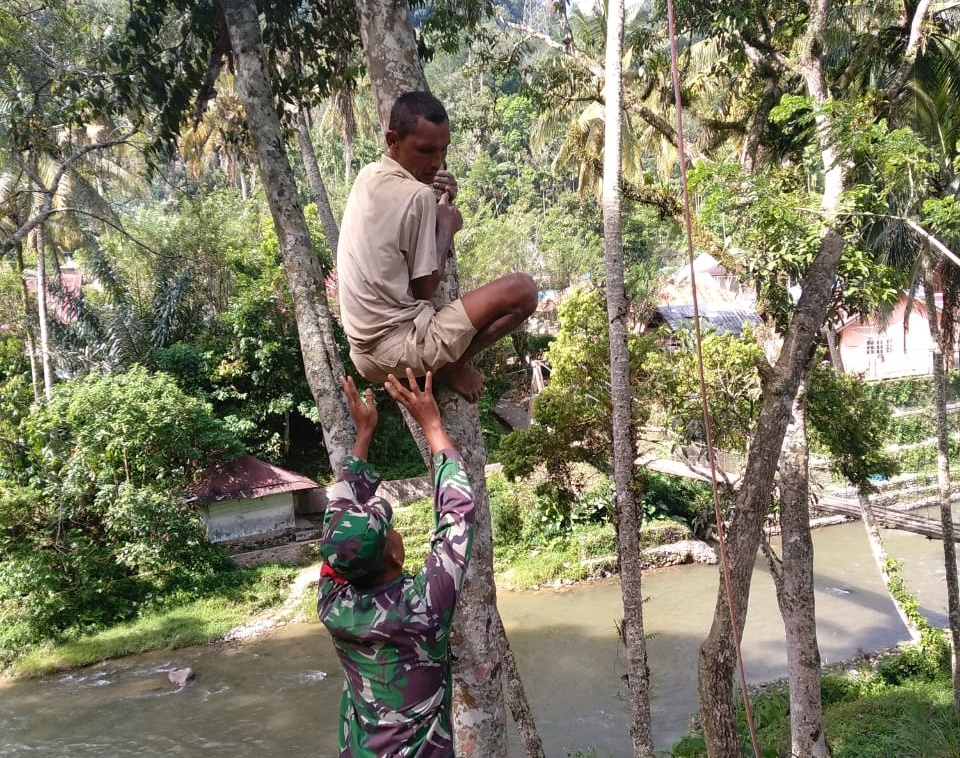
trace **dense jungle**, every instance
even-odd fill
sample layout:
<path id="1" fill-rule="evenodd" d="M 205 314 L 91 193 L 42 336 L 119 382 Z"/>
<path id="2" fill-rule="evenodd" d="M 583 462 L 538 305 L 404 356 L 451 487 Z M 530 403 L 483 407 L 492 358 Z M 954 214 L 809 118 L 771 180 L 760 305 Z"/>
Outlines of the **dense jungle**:
<path id="1" fill-rule="evenodd" d="M 441 394 L 444 421 L 462 450 L 483 518 L 463 609 L 457 667 L 493 662 L 489 675 L 453 695 L 460 752 L 506 757 L 506 719 L 515 721 L 525 755 L 544 755 L 496 606 L 481 590 L 511 575 L 520 586 L 586 579 L 592 570 L 619 575 L 632 755 L 653 756 L 639 554 L 656 524 L 719 547 L 721 575 L 712 624 L 698 655 L 700 723 L 673 755 L 873 755 L 849 734 L 852 709 L 899 698 L 900 685 L 935 710 L 942 743 L 919 752 L 890 740 L 875 755 L 955 755 L 960 697 L 960 614 L 951 497 L 956 438 L 960 113 L 960 6 L 951 0 L 902 3 L 817 0 L 757 5 L 700 0 L 576 3 L 546 0 L 431 2 L 198 0 L 7 0 L 0 9 L 0 660 L 10 674 L 42 673 L 24 662 L 190 609 L 210 621 L 199 633 L 146 635 L 139 650 L 205 642 L 286 599 L 294 571 L 278 564 L 240 570 L 222 544 L 213 543 L 195 491 L 211 470 L 247 455 L 326 485 L 338 471 L 355 433 L 336 379 L 354 371 L 338 316 L 338 222 L 357 170 L 383 154 L 385 112 L 403 90 L 430 89 L 449 109 L 452 139 L 447 158 L 464 221 L 443 298 L 516 270 L 533 276 L 541 302 L 525 327 L 474 359 L 486 382 L 479 404 Z M 821 493 L 846 486 L 869 535 L 881 577 L 915 643 L 854 682 L 822 673 L 814 611 L 811 524 Z M 872 507 L 904 476 L 928 489 L 943 548 L 948 625 L 930 625 L 884 546 Z M 758 700 L 769 719 L 760 728 L 736 666 L 758 554 L 774 576 L 790 676 Z M 374 387 L 381 420 L 369 455 L 387 480 L 426 474 L 420 443 L 382 387 Z M 706 485 L 650 469 L 652 459 L 706 469 Z M 506 425 L 503 407 L 523 408 L 529 423 Z"/>

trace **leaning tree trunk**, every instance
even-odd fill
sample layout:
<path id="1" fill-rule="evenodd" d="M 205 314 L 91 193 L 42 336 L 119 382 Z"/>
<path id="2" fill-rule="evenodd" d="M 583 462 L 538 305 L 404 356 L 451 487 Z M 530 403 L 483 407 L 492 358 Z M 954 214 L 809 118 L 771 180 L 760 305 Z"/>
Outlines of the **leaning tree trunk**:
<path id="1" fill-rule="evenodd" d="M 821 658 L 817 640 L 813 564 L 814 552 L 810 526 L 809 491 L 809 453 L 805 425 L 806 403 L 806 385 L 810 372 L 809 361 L 793 407 L 793 418 L 786 433 L 780 460 L 780 493 L 782 541 L 782 575 L 777 588 L 777 598 L 785 628 L 788 669 L 791 735 L 791 755 L 809 758 L 829 758 L 830 752 L 826 744 L 823 728 L 823 712 L 820 686 Z"/>
<path id="2" fill-rule="evenodd" d="M 270 82 L 266 70 L 256 4 L 254 0 L 223 0 L 222 5 L 230 37 L 236 70 L 237 87 L 242 101 L 255 150 L 258 165 L 279 240 L 289 289 L 292 297 L 307 381 L 318 409 L 326 447 L 332 470 L 337 471 L 351 449 L 355 431 L 338 379 L 343 373 L 343 367 L 337 352 L 322 274 L 303 213 L 303 207 L 287 155 Z"/>
<path id="3" fill-rule="evenodd" d="M 609 352 L 612 411 L 613 462 L 618 530 L 617 539 L 621 589 L 624 610 L 623 631 L 627 661 L 627 680 L 632 718 L 630 731 L 633 754 L 636 758 L 652 758 L 654 754 L 649 695 L 649 671 L 644 635 L 641 586 L 642 572 L 640 563 L 634 469 L 635 452 L 627 317 L 628 306 L 624 277 L 621 202 L 622 123 L 621 119 L 624 0 L 610 0 L 608 5 L 605 76 L 605 142 L 602 193 L 607 301 L 609 328 Z"/>
<path id="4" fill-rule="evenodd" d="M 297 116 L 297 136 L 308 186 L 314 201 L 324 229 L 326 240 L 332 254 L 332 260 L 336 260 L 339 235 L 339 229 L 319 167 L 315 151 L 310 134 L 309 125 L 302 106 Z"/>
<path id="5" fill-rule="evenodd" d="M 710 758 L 731 758 L 740 756 L 734 704 L 733 675 L 736 659 L 735 638 L 742 637 L 754 564 L 769 503 L 780 450 L 806 361 L 826 314 L 843 245 L 843 238 L 835 230 L 828 230 L 803 282 L 802 293 L 785 336 L 776 365 L 761 369 L 762 391 L 759 419 L 751 445 L 741 486 L 738 492 L 727 532 L 731 609 L 723 582 L 719 590 L 711 629 L 700 650 L 699 665 L 699 697 L 705 737 Z"/>
<path id="6" fill-rule="evenodd" d="M 506 758 L 507 748 L 503 681 L 507 683 L 508 702 L 528 757 L 542 758 L 543 751 L 516 665 L 509 648 L 497 609 L 493 569 L 492 532 L 485 477 L 486 453 L 477 408 L 449 389 L 439 389 L 437 395 L 445 427 L 464 458 L 466 472 L 474 490 L 477 518 L 473 552 L 451 635 L 454 657 L 452 718 L 457 755 L 490 758 Z M 394 100 L 405 91 L 428 89 L 408 15 L 407 2 L 383 3 L 373 0 L 357 0 L 363 48 L 381 123 L 385 129 Z M 436 295 L 435 303 L 446 303 L 458 297 L 458 286 L 455 260 L 447 262 L 447 274 Z"/>
<path id="7" fill-rule="evenodd" d="M 898 593 L 891 591 L 891 585 L 896 575 L 892 572 L 879 527 L 875 519 L 867 493 L 861 490 L 858 494 L 862 522 L 866 532 L 870 548 L 885 587 L 897 613 L 913 641 L 919 641 L 921 637 L 920 629 L 907 611 Z"/>
<path id="8" fill-rule="evenodd" d="M 802 282 L 802 293 L 796 306 L 775 366 L 762 368 L 762 391 L 760 415 L 727 535 L 730 584 L 730 604 L 721 585 L 709 634 L 700 650 L 698 691 L 709 758 L 732 758 L 740 756 L 733 695 L 733 672 L 736 661 L 735 638 L 742 637 L 755 558 L 774 480 L 776 466 L 794 400 L 808 355 L 825 319 L 844 242 L 838 231 L 828 227 Z M 817 109 L 830 99 L 821 64 L 831 0 L 812 0 L 800 68 Z M 837 154 L 827 114 L 819 110 L 816 117 L 817 137 L 825 170 L 822 211 L 829 223 L 837 214 L 847 170 Z"/>
<path id="9" fill-rule="evenodd" d="M 937 463 L 938 495 L 943 534 L 942 538 L 948 600 L 948 616 L 952 647 L 952 675 L 954 706 L 956 714 L 960 714 L 960 597 L 952 512 L 949 455 L 949 433 L 947 415 L 946 387 L 947 381 L 943 347 L 944 338 L 938 321 L 934 290 L 934 263 L 929 251 L 929 245 L 924 243 L 924 294 L 929 328 L 933 350 L 933 373 L 935 389 L 935 409 L 937 433 Z"/>

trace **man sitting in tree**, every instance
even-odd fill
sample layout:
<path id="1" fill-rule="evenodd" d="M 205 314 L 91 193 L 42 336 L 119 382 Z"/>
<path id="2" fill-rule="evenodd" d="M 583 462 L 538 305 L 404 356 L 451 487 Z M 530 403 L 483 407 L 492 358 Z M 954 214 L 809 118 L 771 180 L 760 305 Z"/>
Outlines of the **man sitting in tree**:
<path id="1" fill-rule="evenodd" d="M 330 632 L 346 678 L 340 705 L 339 755 L 343 758 L 452 758 L 450 630 L 457 601 L 464 582 L 473 539 L 474 509 L 472 490 L 461 466 L 461 459 L 444 430 L 432 391 L 432 374 L 428 371 L 421 391 L 412 370 L 406 370 L 408 388 L 390 374 L 385 383 L 388 392 L 420 426 L 434 456 L 434 534 L 426 563 L 414 576 L 403 573 L 404 543 L 392 525 L 392 506 L 375 494 L 381 478 L 365 459 L 378 417 L 370 388 L 362 400 L 351 378 L 341 379 L 357 429 L 356 443 L 333 487 L 324 520 L 318 616 Z"/>
<path id="2" fill-rule="evenodd" d="M 462 214 L 453 204 L 457 190 L 456 180 L 444 168 L 450 137 L 449 119 L 441 102 L 427 92 L 412 92 L 400 96 L 393 105 L 386 137 L 387 152 L 379 162 L 369 164 L 360 171 L 350 192 L 341 225 L 337 261 L 341 318 L 350 346 L 350 357 L 360 374 L 371 382 L 383 382 L 388 374 L 401 375 L 408 366 L 419 377 L 432 370 L 437 381 L 457 391 L 470 402 L 478 401 L 484 379 L 469 363 L 470 358 L 519 327 L 536 309 L 537 289 L 530 275 L 515 272 L 493 281 L 437 309 L 430 304 L 444 275 L 454 236 L 463 226 Z"/>

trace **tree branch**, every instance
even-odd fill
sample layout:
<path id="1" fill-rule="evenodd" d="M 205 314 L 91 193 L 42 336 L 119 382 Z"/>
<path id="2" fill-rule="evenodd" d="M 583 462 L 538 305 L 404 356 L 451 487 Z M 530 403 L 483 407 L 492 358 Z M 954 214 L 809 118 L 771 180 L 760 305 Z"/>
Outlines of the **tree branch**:
<path id="1" fill-rule="evenodd" d="M 136 128 L 117 138 L 88 144 L 81 147 L 61 162 L 48 188 L 42 180 L 22 158 L 19 154 L 14 157 L 30 178 L 38 187 L 44 196 L 44 200 L 38 213 L 25 222 L 10 236 L 0 243 L 0 256 L 4 255 L 53 214 L 61 211 L 52 209 L 53 199 L 66 171 L 78 160 L 91 152 L 127 143 L 132 136 L 137 133 Z"/>

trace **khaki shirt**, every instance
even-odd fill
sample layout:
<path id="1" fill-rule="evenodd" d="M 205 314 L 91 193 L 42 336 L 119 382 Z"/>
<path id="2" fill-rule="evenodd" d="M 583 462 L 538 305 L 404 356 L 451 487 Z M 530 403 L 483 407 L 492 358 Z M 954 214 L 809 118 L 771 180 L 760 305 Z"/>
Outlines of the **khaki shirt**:
<path id="1" fill-rule="evenodd" d="M 425 323 L 435 312 L 429 302 L 415 299 L 410 286 L 411 280 L 431 275 L 437 268 L 436 235 L 436 198 L 431 187 L 420 182 L 389 156 L 383 156 L 380 162 L 368 164 L 359 172 L 349 195 L 342 222 L 338 246 L 337 269 L 341 319 L 352 348 L 362 351 L 370 350 L 399 326 Z"/>

